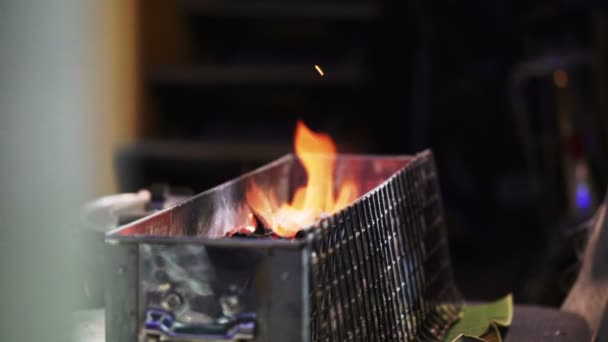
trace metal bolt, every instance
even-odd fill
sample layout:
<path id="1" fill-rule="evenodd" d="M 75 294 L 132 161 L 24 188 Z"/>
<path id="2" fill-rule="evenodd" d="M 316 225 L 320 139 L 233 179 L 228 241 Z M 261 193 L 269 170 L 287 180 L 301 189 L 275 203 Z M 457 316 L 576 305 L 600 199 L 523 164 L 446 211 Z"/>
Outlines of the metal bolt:
<path id="1" fill-rule="evenodd" d="M 182 305 L 182 299 L 180 295 L 176 293 L 172 292 L 168 294 L 167 294 L 165 298 L 164 303 L 168 309 L 174 309 Z"/>
<path id="2" fill-rule="evenodd" d="M 226 302 L 227 305 L 231 308 L 235 308 L 239 303 L 238 298 L 235 296 L 228 296 Z"/>
<path id="3" fill-rule="evenodd" d="M 119 266 L 117 270 L 117 273 L 120 275 L 124 274 L 126 269 L 125 268 L 124 266 Z"/>
<path id="4" fill-rule="evenodd" d="M 290 275 L 289 272 L 283 272 L 280 277 L 281 279 L 281 280 L 285 281 L 289 279 Z"/>
<path id="5" fill-rule="evenodd" d="M 240 309 L 240 305 L 238 296 L 232 295 L 227 295 L 229 296 L 224 296 L 220 298 L 220 302 L 222 307 L 222 311 L 224 315 L 230 317 L 237 313 Z"/>

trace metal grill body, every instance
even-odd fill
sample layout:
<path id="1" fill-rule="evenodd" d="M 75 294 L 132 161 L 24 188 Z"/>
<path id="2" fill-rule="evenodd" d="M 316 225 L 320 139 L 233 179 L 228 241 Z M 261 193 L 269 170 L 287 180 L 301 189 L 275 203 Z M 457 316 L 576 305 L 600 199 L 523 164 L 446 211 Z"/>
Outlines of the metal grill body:
<path id="1" fill-rule="evenodd" d="M 355 175 L 367 192 L 347 208 L 324 219 L 293 240 L 221 238 L 249 214 L 243 198 L 247 185 L 252 179 L 265 190 L 273 189 L 281 201 L 289 199 L 295 188 L 305 180 L 302 167 L 291 155 L 159 213 L 113 231 L 107 235 L 110 276 L 106 298 L 107 341 L 162 341 L 247 341 L 438 341 L 459 314 L 461 298 L 453 282 L 436 171 L 431 153 L 426 151 L 414 156 L 392 157 L 358 156 L 340 156 L 336 161 L 336 182 Z"/>

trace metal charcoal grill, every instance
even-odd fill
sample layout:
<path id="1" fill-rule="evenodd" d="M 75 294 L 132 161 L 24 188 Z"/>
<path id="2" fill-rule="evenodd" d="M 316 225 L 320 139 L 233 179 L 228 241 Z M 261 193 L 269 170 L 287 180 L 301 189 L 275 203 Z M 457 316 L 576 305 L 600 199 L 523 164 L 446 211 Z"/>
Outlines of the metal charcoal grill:
<path id="1" fill-rule="evenodd" d="M 173 207 L 108 233 L 108 264 L 110 277 L 106 289 L 106 341 L 286 341 L 438 341 L 459 314 L 461 298 L 453 282 L 436 171 L 430 150 L 413 156 L 388 157 L 340 155 L 336 160 L 335 182 L 355 175 L 367 193 L 346 208 L 302 232 L 293 240 L 264 238 L 222 238 L 232 229 L 244 224 L 250 213 L 245 201 L 245 190 L 252 179 L 265 190 L 273 189 L 281 201 L 288 199 L 306 177 L 295 156 L 288 155 L 260 169 L 196 196 Z"/>

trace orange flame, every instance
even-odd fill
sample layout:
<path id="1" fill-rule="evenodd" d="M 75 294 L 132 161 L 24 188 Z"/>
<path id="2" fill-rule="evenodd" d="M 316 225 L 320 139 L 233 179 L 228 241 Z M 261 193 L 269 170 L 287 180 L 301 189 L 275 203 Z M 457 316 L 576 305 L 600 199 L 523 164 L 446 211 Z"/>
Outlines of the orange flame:
<path id="1" fill-rule="evenodd" d="M 298 231 L 315 223 L 324 215 L 330 215 L 345 207 L 357 198 L 359 194 L 359 188 L 356 182 L 348 179 L 341 184 L 336 196 L 334 192 L 334 171 L 337 149 L 331 138 L 326 134 L 313 132 L 302 122 L 298 121 L 294 140 L 295 152 L 306 172 L 307 178 L 306 185 L 296 189 L 291 202 L 279 204 L 273 190 L 266 194 L 256 184 L 252 182 L 246 193 L 247 202 L 266 227 L 271 228 L 278 236 L 290 238 L 295 236 Z"/>

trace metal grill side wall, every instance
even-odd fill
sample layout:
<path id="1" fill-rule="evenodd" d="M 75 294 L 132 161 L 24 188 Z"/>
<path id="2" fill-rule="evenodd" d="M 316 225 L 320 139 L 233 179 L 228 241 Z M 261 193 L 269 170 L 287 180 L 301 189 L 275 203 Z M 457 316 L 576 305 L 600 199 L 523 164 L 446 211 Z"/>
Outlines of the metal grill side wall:
<path id="1" fill-rule="evenodd" d="M 451 323 L 457 320 L 462 300 L 453 280 L 438 182 L 434 161 L 429 151 L 417 155 L 413 161 L 383 184 L 341 212 L 322 221 L 319 226 L 312 229 L 311 278 L 311 329 L 312 341 L 439 341 Z"/>

